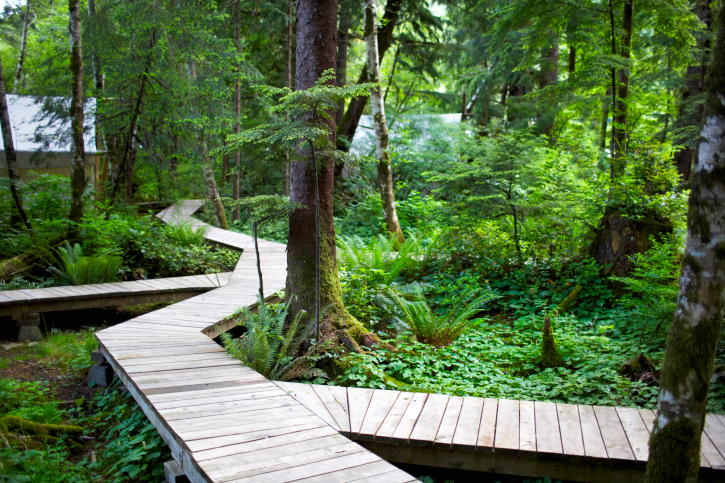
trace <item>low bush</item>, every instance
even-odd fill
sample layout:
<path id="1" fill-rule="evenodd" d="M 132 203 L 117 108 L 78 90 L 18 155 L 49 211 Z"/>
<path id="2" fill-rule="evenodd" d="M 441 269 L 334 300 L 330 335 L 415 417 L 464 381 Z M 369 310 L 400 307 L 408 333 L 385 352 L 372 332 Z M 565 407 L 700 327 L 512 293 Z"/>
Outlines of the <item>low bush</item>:
<path id="1" fill-rule="evenodd" d="M 205 239 L 205 235 L 208 231 L 209 227 L 205 225 L 196 226 L 196 227 L 187 222 L 180 223 L 167 224 L 164 229 L 166 235 L 169 239 L 174 241 L 178 244 L 183 246 L 194 245 L 202 245 Z"/>
<path id="2" fill-rule="evenodd" d="M 71 285 L 79 285 L 112 282 L 117 281 L 120 268 L 123 264 L 123 258 L 106 253 L 90 257 L 83 257 L 81 245 L 77 243 L 73 245 L 65 240 L 65 246 L 57 248 L 56 255 L 59 268 L 49 266 L 48 271 L 59 279 Z"/>

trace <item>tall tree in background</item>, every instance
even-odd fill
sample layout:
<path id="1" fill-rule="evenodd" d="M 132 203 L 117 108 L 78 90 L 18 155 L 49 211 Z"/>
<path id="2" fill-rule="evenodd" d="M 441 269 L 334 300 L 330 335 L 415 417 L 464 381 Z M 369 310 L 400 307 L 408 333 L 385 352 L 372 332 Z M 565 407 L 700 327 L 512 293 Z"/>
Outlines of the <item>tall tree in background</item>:
<path id="1" fill-rule="evenodd" d="M 624 68 L 619 70 L 619 75 L 616 100 L 612 134 L 613 141 L 612 146 L 612 166 L 610 172 L 611 177 L 614 178 L 622 174 L 624 170 L 623 156 L 626 152 L 626 145 L 628 133 L 628 103 L 631 66 L 628 65 Z M 631 58 L 631 48 L 634 11 L 634 0 L 624 0 L 622 28 L 624 34 L 621 41 L 620 56 L 625 62 L 629 63 Z M 611 35 L 615 35 L 614 28 Z"/>
<path id="2" fill-rule="evenodd" d="M 348 51 L 350 40 L 350 29 L 352 21 L 352 6 L 353 0 L 341 0 L 339 3 L 339 15 L 338 38 L 336 69 L 336 85 L 339 87 L 345 86 L 347 82 L 347 71 Z M 336 126 L 341 124 L 344 113 L 345 101 L 341 100 L 340 105 L 336 114 Z"/>
<path id="3" fill-rule="evenodd" d="M 71 43 L 70 66 L 72 77 L 71 120 L 72 137 L 71 194 L 71 203 L 69 219 L 73 224 L 69 232 L 70 238 L 77 238 L 79 232 L 78 227 L 83 217 L 83 195 L 86 187 L 84 137 L 83 132 L 84 107 L 83 98 L 83 72 L 81 42 L 80 0 L 70 0 L 69 5 L 70 20 L 69 25 Z"/>
<path id="4" fill-rule="evenodd" d="M 241 130 L 241 60 L 240 58 L 236 64 L 236 68 L 234 83 L 234 111 L 235 115 L 234 128 L 234 133 L 239 134 Z M 234 43 L 238 57 L 242 55 L 241 32 L 241 0 L 237 0 L 234 5 L 233 9 L 234 23 Z M 232 182 L 232 199 L 235 201 L 239 199 L 240 193 L 241 161 L 241 154 L 238 150 L 234 155 Z M 240 207 L 235 205 L 232 215 L 232 221 L 240 220 Z"/>
<path id="5" fill-rule="evenodd" d="M 376 151 L 378 162 L 377 166 L 378 180 L 386 228 L 389 234 L 397 239 L 398 243 L 404 243 L 405 239 L 398 218 L 395 203 L 394 184 L 390 162 L 389 141 L 389 135 L 385 112 L 382 90 L 377 39 L 377 10 L 375 0 L 364 0 L 364 36 L 366 48 L 366 65 L 370 81 L 378 85 L 371 90 L 371 110 L 376 142 Z"/>
<path id="6" fill-rule="evenodd" d="M 21 219 L 31 234 L 33 233 L 31 223 L 23 207 L 22 200 L 18 191 L 18 186 L 20 179 L 18 172 L 18 168 L 16 152 L 14 148 L 12 133 L 7 104 L 6 95 L 6 86 L 3 74 L 1 60 L 0 62 L 0 126 L 2 132 L 6 163 L 8 171 L 8 176 L 10 180 L 9 187 L 14 201 Z"/>
<path id="7" fill-rule="evenodd" d="M 27 39 L 29 27 L 32 22 L 30 21 L 31 7 L 31 0 L 26 0 L 26 5 L 25 9 L 23 27 L 21 37 L 21 41 L 19 54 L 12 93 L 17 94 L 21 84 L 22 72 L 27 49 Z"/>
<path id="8" fill-rule="evenodd" d="M 700 465 L 701 438 L 716 347 L 720 337 L 725 306 L 725 107 L 722 101 L 725 96 L 725 8 L 721 7 L 718 16 L 718 35 L 706 81 L 705 119 L 702 127 L 698 158 L 693 167 L 687 220 L 688 232 L 685 254 L 682 262 L 677 309 L 668 335 L 659 391 L 658 414 L 650 440 L 650 453 L 646 476 L 646 483 L 683 482 L 697 482 Z"/>
<path id="9" fill-rule="evenodd" d="M 97 199 L 103 198 L 108 178 L 109 165 L 108 158 L 106 151 L 106 145 L 100 120 L 100 113 L 103 108 L 99 105 L 102 101 L 104 86 L 104 79 L 102 71 L 101 60 L 95 49 L 92 49 L 92 61 L 94 81 L 94 92 L 96 99 L 95 126 L 95 137 L 96 151 L 101 154 L 101 164 L 99 176 L 99 186 L 96 187 Z M 88 11 L 91 29 L 96 30 L 98 21 L 95 0 L 88 0 Z"/>
<path id="10" fill-rule="evenodd" d="M 337 127 L 337 138 L 336 143 L 339 150 L 348 151 L 350 142 L 353 138 L 360 119 L 367 103 L 368 97 L 362 97 L 353 99 L 349 102 L 347 109 Z M 387 0 L 386 7 L 381 23 L 382 27 L 378 32 L 378 40 L 379 62 L 382 62 L 385 54 L 392 43 L 392 35 L 398 20 L 401 8 L 404 0 Z M 365 65 L 359 77 L 358 83 L 363 83 L 369 81 L 368 69 Z"/>

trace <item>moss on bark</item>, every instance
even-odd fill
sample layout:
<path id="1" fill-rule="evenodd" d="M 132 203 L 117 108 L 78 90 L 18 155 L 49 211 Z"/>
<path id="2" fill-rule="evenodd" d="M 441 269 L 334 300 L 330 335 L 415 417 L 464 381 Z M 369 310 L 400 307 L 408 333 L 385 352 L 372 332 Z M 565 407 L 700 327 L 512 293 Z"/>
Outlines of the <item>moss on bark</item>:
<path id="1" fill-rule="evenodd" d="M 564 361 L 559 353 L 549 317 L 546 316 L 542 331 L 541 364 L 546 367 L 558 367 L 563 365 Z"/>
<path id="2" fill-rule="evenodd" d="M 678 483 L 693 481 L 689 470 L 692 466 L 693 456 L 699 463 L 699 450 L 694 453 L 690 450 L 693 446 L 692 442 L 695 438 L 698 442 L 697 448 L 699 448 L 701 426 L 688 419 L 681 420 L 669 423 L 660 432 L 654 432 L 650 438 L 650 454 L 666 456 L 656 458 L 656 464 L 648 464 L 646 474 L 646 482 L 651 483 Z"/>

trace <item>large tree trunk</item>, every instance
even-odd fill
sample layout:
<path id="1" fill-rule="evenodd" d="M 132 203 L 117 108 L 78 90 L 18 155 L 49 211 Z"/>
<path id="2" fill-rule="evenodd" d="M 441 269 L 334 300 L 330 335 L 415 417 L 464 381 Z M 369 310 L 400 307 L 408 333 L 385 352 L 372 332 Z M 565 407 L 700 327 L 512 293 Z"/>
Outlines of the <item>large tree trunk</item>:
<path id="1" fill-rule="evenodd" d="M 5 82 L 2 70 L 2 65 L 0 61 L 0 127 L 2 132 L 6 163 L 8 170 L 8 176 L 10 181 L 9 186 L 13 200 L 14 201 L 20 217 L 31 234 L 33 234 L 31 223 L 22 205 L 22 200 L 18 191 L 18 185 L 20 181 L 16 154 L 13 143 L 12 132 L 9 116 L 6 98 L 6 91 Z"/>
<path id="2" fill-rule="evenodd" d="M 628 111 L 628 100 L 630 76 L 626 69 L 619 70 L 619 78 L 615 111 L 613 119 L 613 133 L 615 154 L 613 153 L 611 176 L 614 178 L 624 173 L 624 165 L 623 156 L 626 152 Z M 621 43 L 620 52 L 620 56 L 623 60 L 629 61 L 631 57 L 630 53 L 631 47 L 633 16 L 633 10 L 634 0 L 625 0 L 623 12 L 623 24 L 624 36 Z"/>
<path id="3" fill-rule="evenodd" d="M 544 58 L 541 67 L 540 74 L 539 87 L 542 89 L 548 86 L 556 84 L 558 77 L 559 47 L 558 42 L 558 37 L 554 37 L 551 47 Z M 552 106 L 548 106 L 547 112 L 538 114 L 538 127 L 541 133 L 549 137 L 553 128 L 556 116 L 556 109 Z"/>
<path id="4" fill-rule="evenodd" d="M 14 95 L 18 93 L 21 83 L 23 67 L 27 49 L 27 39 L 29 27 L 31 23 L 30 19 L 31 9 L 31 0 L 26 0 L 26 5 L 21 41 L 20 49 L 14 82 L 13 91 Z"/>
<path id="5" fill-rule="evenodd" d="M 650 451 L 645 481 L 649 483 L 678 482 L 697 482 L 700 465 L 701 440 L 716 347 L 720 337 L 725 306 L 725 107 L 722 102 L 725 95 L 725 8 L 721 7 L 718 20 L 719 29 L 713 57 L 706 82 L 705 121 L 701 132 L 699 154 L 692 173 L 688 217 L 688 236 L 681 271 L 677 308 L 668 336 L 660 383 L 658 414 L 650 440 Z"/>
<path id="6" fill-rule="evenodd" d="M 368 98 L 364 96 L 357 98 L 351 99 L 340 123 L 337 128 L 337 148 L 344 151 L 348 150 L 367 102 Z M 388 0 L 381 24 L 382 28 L 378 32 L 378 38 L 379 60 L 382 61 L 386 52 L 392 43 L 392 35 L 398 19 L 403 0 Z M 357 83 L 369 82 L 368 71 L 364 66 Z"/>
<path id="7" fill-rule="evenodd" d="M 235 117 L 234 132 L 237 136 L 241 131 L 241 61 L 237 63 L 237 70 L 234 82 L 234 95 Z M 232 199 L 236 201 L 240 198 L 241 156 L 241 152 L 237 150 L 234 154 L 234 158 L 232 180 Z M 238 55 L 242 55 L 241 34 L 241 0 L 239 0 L 235 3 L 234 10 L 234 42 Z M 232 221 L 240 220 L 240 210 L 239 206 L 234 206 L 232 214 Z"/>
<path id="8" fill-rule="evenodd" d="M 683 146 L 674 153 L 674 163 L 682 180 L 688 180 L 690 176 L 692 161 L 696 151 L 696 144 L 697 140 L 687 136 L 678 135 L 678 132 L 688 127 L 692 128 L 699 127 L 702 121 L 702 106 L 698 104 L 693 106 L 693 99 L 703 91 L 707 59 L 707 52 L 709 45 L 709 38 L 705 37 L 699 43 L 704 52 L 700 63 L 688 66 L 686 71 L 685 88 L 682 93 L 682 97 L 674 127 L 675 137 L 677 143 Z M 712 24 L 708 0 L 698 0 L 694 11 L 709 32 Z"/>
<path id="9" fill-rule="evenodd" d="M 377 16 L 375 0 L 364 0 L 364 16 L 365 20 L 364 35 L 366 50 L 366 66 L 370 76 L 370 81 L 379 84 L 371 90 L 371 109 L 376 141 L 376 152 L 378 160 L 378 179 L 386 227 L 389 234 L 397 239 L 398 243 L 402 244 L 405 240 L 399 222 L 395 205 L 393 176 L 390 164 L 389 141 L 389 135 L 382 96 L 381 79 L 377 43 Z"/>
<path id="10" fill-rule="evenodd" d="M 287 297 L 290 303 L 290 314 L 294 315 L 300 310 L 305 310 L 311 317 L 315 312 L 316 260 L 316 212 L 314 159 L 310 156 L 307 160 L 290 162 L 290 199 L 306 206 L 291 212 L 289 219 L 289 239 L 287 249 L 288 270 Z M 362 341 L 368 332 L 347 311 L 343 304 L 337 264 L 333 210 L 334 160 L 321 160 L 318 173 L 320 252 L 320 307 L 331 306 L 321 327 L 322 338 L 332 337 L 336 331 L 338 337 Z M 304 90 L 313 86 L 325 70 L 334 69 L 336 61 L 337 19 L 337 0 L 299 0 L 297 11 L 296 90 Z M 334 144 L 334 117 L 328 121 L 331 139 Z"/>
<path id="11" fill-rule="evenodd" d="M 68 236 L 73 239 L 77 238 L 79 233 L 78 226 L 81 222 L 83 217 L 83 196 L 87 182 L 85 174 L 85 158 L 83 124 L 84 115 L 83 108 L 83 74 L 81 40 L 80 7 L 80 0 L 71 0 L 69 4 L 70 21 L 69 26 L 71 42 L 70 68 L 73 81 L 72 86 L 71 111 L 72 145 L 71 186 L 71 203 L 69 219 L 72 223 Z"/>

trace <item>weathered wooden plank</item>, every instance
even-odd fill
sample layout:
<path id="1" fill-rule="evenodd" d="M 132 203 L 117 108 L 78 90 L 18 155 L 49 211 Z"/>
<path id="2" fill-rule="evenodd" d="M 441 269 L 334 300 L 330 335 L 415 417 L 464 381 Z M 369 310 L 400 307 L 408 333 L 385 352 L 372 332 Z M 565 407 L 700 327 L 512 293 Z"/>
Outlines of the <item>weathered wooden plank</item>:
<path id="1" fill-rule="evenodd" d="M 312 385 L 312 387 L 335 421 L 341 433 L 347 436 L 350 432 L 350 419 L 348 410 L 347 391 L 345 387 L 322 385 Z"/>
<path id="2" fill-rule="evenodd" d="M 332 427 L 339 431 L 339 427 L 326 407 L 317 395 L 310 385 L 304 384 L 281 382 L 276 382 L 277 385 L 288 394 L 290 395 Z"/>
<path id="3" fill-rule="evenodd" d="M 418 420 L 422 410 L 428 397 L 428 394 L 422 393 L 415 393 L 413 396 L 397 426 L 394 430 L 390 438 L 381 435 L 381 440 L 385 442 L 390 442 L 394 444 L 407 444 L 414 427 Z"/>
<path id="4" fill-rule="evenodd" d="M 376 481 L 389 483 L 391 480 L 396 481 L 392 474 L 406 474 L 385 461 L 378 461 L 362 465 L 340 470 L 330 473 L 299 480 L 295 480 L 295 482 L 308 483 L 348 483 L 352 480 L 357 481 L 364 479 L 375 478 Z M 410 475 L 406 475 L 408 479 L 403 481 L 410 481 Z"/>
<path id="5" fill-rule="evenodd" d="M 557 457 L 561 457 L 563 453 L 562 435 L 560 428 L 556 404 L 548 402 L 537 402 L 534 403 L 535 415 L 535 421 L 536 445 L 537 453 L 543 455 L 551 455 Z"/>
<path id="6" fill-rule="evenodd" d="M 493 452 L 497 422 L 498 412 L 498 399 L 485 398 L 484 402 L 484 406 L 481 419 L 476 446 L 476 451 L 489 454 Z M 518 420 L 516 424 L 518 428 Z"/>
<path id="7" fill-rule="evenodd" d="M 384 442 L 389 442 L 393 435 L 408 407 L 414 397 L 414 394 L 409 392 L 401 392 L 385 418 L 378 429 L 375 435 L 375 441 Z"/>
<path id="8" fill-rule="evenodd" d="M 579 415 L 579 411 L 576 405 L 566 404 L 556 404 L 560 430 L 563 456 L 580 457 L 585 456 L 584 443 Z"/>
<path id="9" fill-rule="evenodd" d="M 518 454 L 520 443 L 520 438 L 519 401 L 502 399 L 498 401 L 498 408 L 494 446 L 494 451 L 498 452 Z"/>
<path id="10" fill-rule="evenodd" d="M 383 421 L 386 418 L 395 402 L 400 394 L 398 391 L 378 390 L 374 390 L 359 433 L 358 439 L 361 441 L 374 441 L 375 436 Z"/>
<path id="11" fill-rule="evenodd" d="M 451 444 L 451 448 L 455 451 L 460 451 L 475 452 L 479 429 L 485 400 L 482 398 L 468 397 L 464 397 L 454 435 Z"/>
<path id="12" fill-rule="evenodd" d="M 350 433 L 352 439 L 356 439 L 359 435 L 368 407 L 374 391 L 372 389 L 360 388 L 347 388 L 348 399 L 348 403 L 350 418 Z"/>
<path id="13" fill-rule="evenodd" d="M 650 435 L 653 430 L 654 424 L 656 417 L 654 410 L 645 409 L 638 409 L 639 414 L 643 421 L 647 430 Z"/>
<path id="14" fill-rule="evenodd" d="M 465 398 L 458 396 L 450 396 L 446 408 L 436 435 L 434 441 L 435 445 L 446 449 L 450 449 L 456 430 L 458 424 L 462 406 Z"/>
<path id="15" fill-rule="evenodd" d="M 647 461 L 648 457 L 649 433 L 637 409 L 617 407 L 616 411 L 626 435 L 631 449 L 637 461 Z"/>
<path id="16" fill-rule="evenodd" d="M 534 402 L 530 401 L 519 401 L 519 419 L 520 423 L 519 432 L 519 450 L 520 454 L 535 454 L 537 449 L 536 442 L 536 436 L 535 413 Z"/>
<path id="17" fill-rule="evenodd" d="M 712 442 L 714 446 L 722 457 L 725 458 L 725 428 L 716 415 L 708 414 L 705 419 L 704 430 L 705 433 Z M 712 459 L 708 455 L 708 460 Z"/>
<path id="18" fill-rule="evenodd" d="M 447 395 L 435 394 L 430 394 L 425 403 L 418 419 L 409 438 L 409 444 L 413 446 L 427 447 L 432 446 L 444 415 L 449 398 Z"/>
<path id="19" fill-rule="evenodd" d="M 608 457 L 605 445 L 597 419 L 592 406 L 585 406 L 578 406 L 583 438 L 585 453 L 586 456 L 593 459 L 607 459 Z"/>
<path id="20" fill-rule="evenodd" d="M 629 461 L 635 460 L 635 457 L 630 446 L 623 428 L 616 411 L 613 407 L 594 406 L 593 409 L 596 416 L 609 459 Z"/>

